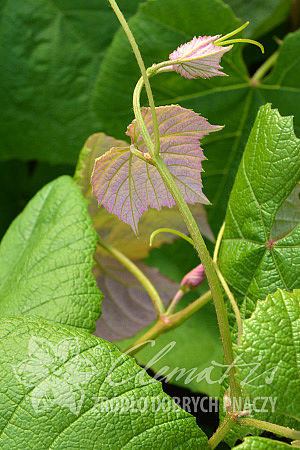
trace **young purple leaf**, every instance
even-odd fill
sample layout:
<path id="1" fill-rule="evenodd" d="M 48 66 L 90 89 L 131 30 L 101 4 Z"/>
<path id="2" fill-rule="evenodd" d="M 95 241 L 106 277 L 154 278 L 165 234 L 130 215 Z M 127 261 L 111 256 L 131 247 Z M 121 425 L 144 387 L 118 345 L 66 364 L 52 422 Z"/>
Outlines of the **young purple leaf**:
<path id="1" fill-rule="evenodd" d="M 202 264 L 200 264 L 193 269 L 187 274 L 186 274 L 182 280 L 181 284 L 182 288 L 184 286 L 188 286 L 189 288 L 193 288 L 198 286 L 202 283 L 205 278 L 205 272 Z"/>
<path id="2" fill-rule="evenodd" d="M 108 211 L 118 216 L 120 220 L 130 225 L 137 234 L 138 228 L 138 222 L 143 213 L 150 207 L 160 210 L 163 206 L 172 207 L 176 204 L 171 194 L 164 184 L 158 171 L 154 166 L 137 157 L 130 151 L 130 147 L 123 148 L 113 148 L 100 157 L 96 159 L 92 177 L 93 192 L 98 200 L 98 205 L 102 204 Z M 202 169 L 201 163 L 204 157 L 199 140 L 204 136 L 211 132 L 219 130 L 223 127 L 210 125 L 207 120 L 192 111 L 176 105 L 156 107 L 160 138 L 160 154 L 174 178 L 186 201 L 191 204 L 198 203 L 208 204 L 209 202 L 202 191 L 201 173 Z M 147 149 L 135 119 L 129 126 L 127 132 L 136 148 L 140 151 L 146 153 Z M 153 127 L 150 108 L 142 108 L 142 115 L 150 135 L 153 139 Z"/>
<path id="3" fill-rule="evenodd" d="M 214 45 L 214 42 L 221 36 L 217 35 L 215 36 L 195 37 L 190 41 L 180 46 L 173 52 L 169 56 L 170 60 L 181 60 L 182 62 L 172 66 L 173 70 L 177 72 L 186 78 L 192 79 L 200 77 L 203 78 L 208 78 L 216 76 L 222 76 L 227 75 L 220 71 L 222 68 L 220 65 L 220 61 L 223 54 L 230 50 L 232 46 L 225 47 Z"/>
<path id="4" fill-rule="evenodd" d="M 97 283 L 103 294 L 105 299 L 102 304 L 102 313 L 101 317 L 96 324 L 96 335 L 106 340 L 113 341 L 129 338 L 148 326 L 155 320 L 156 315 L 151 301 L 148 295 L 142 286 L 132 274 L 120 263 L 114 258 L 101 255 L 97 249 L 95 256 L 97 263 L 93 270 Z M 176 294 L 179 285 L 158 272 L 157 268 L 149 267 L 140 261 L 135 262 L 140 270 L 149 278 L 158 291 L 165 306 L 169 303 L 170 299 Z"/>

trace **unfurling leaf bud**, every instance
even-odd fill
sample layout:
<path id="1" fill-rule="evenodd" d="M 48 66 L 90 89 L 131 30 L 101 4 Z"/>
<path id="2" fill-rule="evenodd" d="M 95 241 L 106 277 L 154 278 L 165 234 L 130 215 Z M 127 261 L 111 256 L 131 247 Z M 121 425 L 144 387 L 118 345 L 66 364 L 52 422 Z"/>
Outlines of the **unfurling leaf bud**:
<path id="1" fill-rule="evenodd" d="M 224 76 L 225 74 L 218 69 L 221 69 L 220 62 L 222 56 L 232 48 L 232 46 L 224 47 L 215 45 L 214 42 L 221 37 L 218 35 L 215 36 L 195 37 L 190 41 L 180 46 L 173 52 L 169 56 L 170 60 L 180 60 L 180 62 L 173 65 L 172 69 L 186 78 L 208 78 L 216 76 Z"/>
<path id="2" fill-rule="evenodd" d="M 199 286 L 203 281 L 205 277 L 205 272 L 202 264 L 200 264 L 189 272 L 189 273 L 184 276 L 181 283 L 181 287 L 187 286 L 190 288 L 194 288 Z"/>

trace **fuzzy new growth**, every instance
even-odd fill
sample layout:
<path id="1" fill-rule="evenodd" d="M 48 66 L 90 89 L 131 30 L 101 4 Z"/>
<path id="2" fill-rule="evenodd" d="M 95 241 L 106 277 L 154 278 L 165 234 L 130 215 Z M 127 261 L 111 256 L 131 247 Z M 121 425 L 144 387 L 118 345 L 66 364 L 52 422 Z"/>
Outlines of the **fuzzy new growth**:
<path id="1" fill-rule="evenodd" d="M 199 77 L 204 78 L 208 78 L 216 76 L 223 76 L 227 75 L 218 69 L 222 69 L 220 62 L 222 56 L 232 48 L 232 45 L 225 47 L 214 45 L 214 42 L 220 38 L 220 35 L 213 36 L 195 37 L 190 41 L 180 46 L 169 55 L 170 60 L 181 60 L 181 64 L 175 64 L 172 66 L 173 70 L 177 72 L 185 78 L 194 79 Z"/>

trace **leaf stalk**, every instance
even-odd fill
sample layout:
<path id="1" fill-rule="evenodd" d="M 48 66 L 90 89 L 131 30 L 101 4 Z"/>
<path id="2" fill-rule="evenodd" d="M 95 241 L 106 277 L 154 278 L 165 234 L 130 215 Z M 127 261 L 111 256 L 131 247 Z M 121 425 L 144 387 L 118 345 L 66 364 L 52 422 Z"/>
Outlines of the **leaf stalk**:
<path id="1" fill-rule="evenodd" d="M 224 420 L 220 425 L 216 431 L 209 440 L 208 443 L 210 447 L 212 450 L 216 448 L 220 442 L 224 439 L 226 435 L 234 425 L 236 421 L 235 420 L 230 414 L 227 414 Z"/>
<path id="2" fill-rule="evenodd" d="M 300 431 L 290 428 L 271 423 L 264 421 L 248 417 L 240 420 L 239 423 L 244 426 L 258 428 L 258 429 L 263 430 L 282 436 L 290 439 L 299 440 L 300 438 Z"/>
<path id="3" fill-rule="evenodd" d="M 100 238 L 98 240 L 99 245 L 103 248 L 120 262 L 128 271 L 134 275 L 144 288 L 150 297 L 152 301 L 156 311 L 157 315 L 159 316 L 165 313 L 165 309 L 162 301 L 159 294 L 156 289 L 150 281 L 138 267 L 129 259 L 122 253 L 118 250 L 106 243 Z"/>
<path id="4" fill-rule="evenodd" d="M 256 85 L 260 83 L 263 78 L 274 65 L 276 62 L 279 54 L 279 50 L 277 50 L 259 67 L 252 77 L 250 81 L 252 85 Z"/>

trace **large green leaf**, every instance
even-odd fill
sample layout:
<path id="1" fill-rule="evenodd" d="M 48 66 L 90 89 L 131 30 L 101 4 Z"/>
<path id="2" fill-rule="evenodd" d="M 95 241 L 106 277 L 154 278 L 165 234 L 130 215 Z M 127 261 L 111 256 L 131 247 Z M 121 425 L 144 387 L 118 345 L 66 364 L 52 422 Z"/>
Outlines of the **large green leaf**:
<path id="1" fill-rule="evenodd" d="M 278 213 L 282 214 L 282 208 L 290 194 L 295 188 L 299 180 L 300 174 L 300 141 L 294 135 L 292 117 L 281 117 L 277 110 L 272 110 L 268 104 L 260 109 L 248 141 L 230 198 L 226 218 L 226 225 L 219 257 L 219 265 L 222 272 L 236 297 L 243 317 L 248 317 L 253 311 L 258 300 L 265 298 L 267 294 L 275 292 L 277 288 L 289 290 L 300 287 L 300 226 L 294 220 L 294 209 L 290 210 L 293 225 L 286 229 L 285 225 L 281 228 L 278 219 Z M 276 236 L 274 241 L 273 232 Z"/>
<path id="2" fill-rule="evenodd" d="M 245 396 L 253 409 L 252 414 L 256 418 L 294 428 L 298 427 L 300 416 L 299 363 L 300 349 L 300 290 L 295 290 L 293 294 L 280 290 L 273 295 L 269 295 L 265 301 L 259 301 L 252 317 L 244 321 L 244 329 L 242 341 L 237 350 L 237 359 L 238 373 Z M 264 404 L 265 397 L 273 399 L 273 407 L 270 401 Z"/>
<path id="3" fill-rule="evenodd" d="M 10 1 L 0 0 L 0 33 L 1 45 L 0 50 L 1 70 L 0 77 L 1 109 L 0 132 L 0 159 L 19 158 L 24 160 L 35 159 L 53 162 L 75 162 L 79 149 L 88 135 L 97 130 L 101 126 L 91 107 L 91 94 L 97 73 L 105 51 L 119 25 L 108 1 L 83 0 L 14 0 Z M 119 0 L 120 6 L 127 17 L 134 13 L 140 0 Z"/>
<path id="4" fill-rule="evenodd" d="M 299 83 L 297 77 L 299 65 L 299 39 L 300 31 L 287 36 L 280 49 L 280 54 L 274 71 L 264 83 L 256 84 L 249 77 L 240 53 L 241 47 L 237 46 L 222 58 L 222 64 L 229 77 L 215 77 L 209 80 L 187 80 L 174 73 L 168 73 L 160 75 L 151 80 L 157 105 L 180 103 L 184 107 L 193 109 L 201 114 L 214 124 L 225 124 L 225 128 L 217 135 L 205 138 L 204 153 L 208 159 L 204 164 L 203 185 L 205 194 L 214 205 L 209 210 L 210 222 L 215 233 L 221 224 L 226 210 L 227 201 L 247 138 L 259 106 L 270 100 L 284 114 L 295 113 L 295 126 L 299 126 Z M 211 35 L 229 32 L 240 24 L 228 6 L 218 0 L 189 0 L 179 3 L 175 0 L 152 0 L 140 6 L 138 13 L 129 22 L 140 47 L 146 66 L 168 59 L 169 54 L 180 44 L 188 41 L 196 35 Z M 138 67 L 124 33 L 120 30 L 116 35 L 103 61 L 95 92 L 95 108 L 103 123 L 105 132 L 118 138 L 122 137 L 133 117 L 132 110 L 132 93 L 139 74 Z"/>
<path id="5" fill-rule="evenodd" d="M 33 314 L 55 321 L 93 331 L 95 327 L 95 322 L 100 314 L 101 294 L 92 275 L 93 257 L 96 246 L 97 237 L 87 210 L 87 203 L 82 197 L 80 190 L 69 176 L 63 176 L 45 186 L 29 203 L 23 212 L 16 218 L 3 238 L 0 248 L 0 316 L 16 314 Z"/>
<path id="6" fill-rule="evenodd" d="M 203 432 L 197 427 L 195 418 L 181 409 L 162 391 L 161 384 L 148 376 L 144 370 L 137 366 L 132 358 L 120 353 L 115 346 L 105 341 L 70 327 L 63 327 L 51 324 L 43 320 L 16 318 L 0 319 L 0 358 L 1 364 L 0 401 L 0 445 L 2 449 L 21 448 L 44 449 L 59 449 L 66 448 L 91 450 L 97 448 L 111 449 L 132 448 L 193 448 L 208 449 L 207 439 Z"/>

